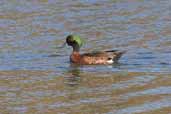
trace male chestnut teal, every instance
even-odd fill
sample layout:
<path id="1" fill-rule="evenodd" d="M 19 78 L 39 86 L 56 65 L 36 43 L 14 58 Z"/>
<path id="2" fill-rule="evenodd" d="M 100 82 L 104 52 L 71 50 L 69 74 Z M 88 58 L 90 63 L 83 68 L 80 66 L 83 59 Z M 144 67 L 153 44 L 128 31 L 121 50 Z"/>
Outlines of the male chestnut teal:
<path id="1" fill-rule="evenodd" d="M 117 63 L 119 59 L 125 51 L 111 50 L 107 51 L 103 51 L 88 53 L 80 54 L 80 52 L 79 52 L 81 47 L 84 43 L 84 40 L 79 37 L 81 36 L 75 35 L 70 35 L 66 37 L 66 43 L 73 48 L 72 54 L 71 54 L 70 58 L 70 62 L 82 65 L 91 65 L 95 64 L 93 65 L 102 64 L 110 64 Z"/>

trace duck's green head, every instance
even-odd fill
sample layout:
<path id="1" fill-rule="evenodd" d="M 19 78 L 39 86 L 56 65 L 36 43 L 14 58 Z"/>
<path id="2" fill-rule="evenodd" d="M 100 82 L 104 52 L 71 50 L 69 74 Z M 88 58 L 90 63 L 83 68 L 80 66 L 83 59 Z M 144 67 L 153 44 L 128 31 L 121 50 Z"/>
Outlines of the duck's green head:
<path id="1" fill-rule="evenodd" d="M 82 45 L 83 47 L 84 41 L 84 40 L 79 37 L 81 36 L 75 35 L 68 35 L 66 38 L 66 42 L 68 45 L 73 47 L 76 46 L 80 48 Z"/>

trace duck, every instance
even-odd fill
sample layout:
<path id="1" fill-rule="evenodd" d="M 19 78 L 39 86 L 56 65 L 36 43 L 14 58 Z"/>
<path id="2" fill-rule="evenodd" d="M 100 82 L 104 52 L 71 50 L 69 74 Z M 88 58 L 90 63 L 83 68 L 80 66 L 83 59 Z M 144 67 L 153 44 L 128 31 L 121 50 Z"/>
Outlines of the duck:
<path id="1" fill-rule="evenodd" d="M 112 50 L 102 51 L 98 51 L 94 52 L 86 53 L 81 54 L 80 52 L 80 48 L 82 47 L 85 42 L 79 35 L 78 35 L 71 34 L 66 37 L 66 43 L 67 45 L 72 47 L 73 50 L 70 56 L 70 62 L 75 64 L 86 65 L 95 65 L 102 64 L 106 65 L 111 64 L 118 63 L 118 61 L 121 57 L 126 51 Z"/>

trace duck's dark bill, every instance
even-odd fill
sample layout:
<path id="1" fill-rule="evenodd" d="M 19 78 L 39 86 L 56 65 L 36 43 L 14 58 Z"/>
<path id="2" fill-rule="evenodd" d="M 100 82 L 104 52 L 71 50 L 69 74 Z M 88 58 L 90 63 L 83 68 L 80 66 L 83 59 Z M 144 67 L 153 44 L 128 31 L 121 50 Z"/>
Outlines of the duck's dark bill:
<path id="1" fill-rule="evenodd" d="M 66 46 L 66 42 L 64 43 L 60 46 L 57 48 L 64 48 Z"/>

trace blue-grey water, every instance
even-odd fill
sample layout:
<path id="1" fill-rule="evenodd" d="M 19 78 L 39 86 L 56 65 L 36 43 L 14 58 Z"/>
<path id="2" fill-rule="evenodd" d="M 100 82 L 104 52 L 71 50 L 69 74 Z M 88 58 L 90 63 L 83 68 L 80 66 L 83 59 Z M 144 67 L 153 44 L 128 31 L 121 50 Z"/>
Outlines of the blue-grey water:
<path id="1" fill-rule="evenodd" d="M 0 114 L 171 114 L 171 0 L 73 0 L 1 0 L 0 3 Z M 63 44 L 68 34 L 77 34 L 84 38 L 86 43 L 81 49 L 81 53 L 102 50 L 118 49 L 127 51 L 120 60 L 119 64 L 109 65 L 90 65 L 76 66 L 70 64 L 69 59 L 72 49 L 69 47 L 60 48 Z"/>

